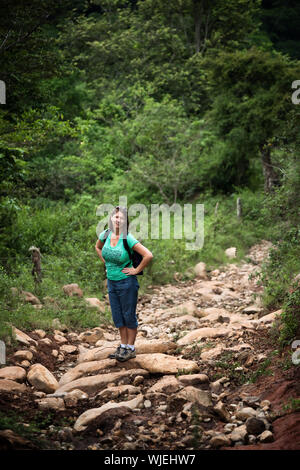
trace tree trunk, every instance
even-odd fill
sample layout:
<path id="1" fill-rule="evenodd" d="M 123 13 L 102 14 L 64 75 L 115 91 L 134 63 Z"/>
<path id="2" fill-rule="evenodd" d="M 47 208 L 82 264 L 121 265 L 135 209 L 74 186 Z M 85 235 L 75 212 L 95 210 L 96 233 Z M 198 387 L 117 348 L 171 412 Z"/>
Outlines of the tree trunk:
<path id="1" fill-rule="evenodd" d="M 261 146 L 261 156 L 262 164 L 264 179 L 264 189 L 266 193 L 267 193 L 271 192 L 274 188 L 274 186 L 278 185 L 279 181 L 278 175 L 276 173 L 273 167 L 271 160 L 271 150 L 269 146 L 268 145 L 265 145 Z"/>

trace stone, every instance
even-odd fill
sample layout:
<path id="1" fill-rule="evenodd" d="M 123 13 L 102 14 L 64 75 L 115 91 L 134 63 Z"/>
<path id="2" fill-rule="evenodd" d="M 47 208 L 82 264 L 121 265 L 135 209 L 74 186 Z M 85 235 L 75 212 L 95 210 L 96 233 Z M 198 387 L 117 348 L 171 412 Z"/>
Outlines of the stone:
<path id="1" fill-rule="evenodd" d="M 40 340 L 40 343 L 46 344 L 50 346 L 52 345 L 52 340 L 51 342 L 50 338 L 44 338 Z"/>
<path id="2" fill-rule="evenodd" d="M 274 437 L 272 432 L 267 430 L 263 431 L 258 437 L 259 441 L 262 443 L 269 443 L 274 441 Z"/>
<path id="3" fill-rule="evenodd" d="M 25 301 L 31 303 L 33 305 L 41 305 L 41 303 L 39 299 L 31 293 L 26 291 L 21 291 L 21 296 L 23 296 Z"/>
<path id="4" fill-rule="evenodd" d="M 153 386 L 148 389 L 148 392 L 153 392 L 172 393 L 177 392 L 181 387 L 181 386 L 178 380 L 173 376 L 164 376 L 156 382 Z"/>
<path id="5" fill-rule="evenodd" d="M 7 379 L 0 379 L 0 392 L 25 392 L 27 388 L 25 384 L 21 384 L 11 380 Z"/>
<path id="6" fill-rule="evenodd" d="M 67 343 L 67 339 L 63 336 L 58 334 L 55 334 L 54 337 L 54 339 L 57 343 L 62 344 Z"/>
<path id="7" fill-rule="evenodd" d="M 186 375 L 181 375 L 178 377 L 178 381 L 185 386 L 191 385 L 195 385 L 203 383 L 209 382 L 209 379 L 207 375 L 205 374 L 190 374 Z"/>
<path id="8" fill-rule="evenodd" d="M 38 405 L 39 409 L 43 410 L 47 409 L 58 410 L 65 410 L 65 406 L 64 401 L 62 398 L 48 397 L 40 399 L 36 400 L 35 400 Z"/>
<path id="9" fill-rule="evenodd" d="M 223 377 L 211 383 L 210 384 L 210 388 L 212 393 L 214 393 L 218 394 L 222 389 L 222 385 L 229 380 L 227 377 Z"/>
<path id="10" fill-rule="evenodd" d="M 84 392 L 78 389 L 75 389 L 68 393 L 64 396 L 64 400 L 66 407 L 70 407 L 69 408 L 77 406 L 77 405 L 79 401 L 88 399 L 88 395 Z"/>
<path id="11" fill-rule="evenodd" d="M 118 385 L 120 386 L 115 386 L 107 388 L 98 393 L 97 396 L 107 399 L 114 399 L 119 397 L 120 396 L 128 394 L 129 395 L 133 395 L 140 394 L 141 392 L 140 388 L 132 385 Z"/>
<path id="12" fill-rule="evenodd" d="M 255 435 L 261 434 L 264 430 L 265 432 L 266 426 L 264 420 L 259 418 L 253 417 L 249 417 L 246 421 L 246 428 L 248 433 L 257 436 Z"/>
<path id="13" fill-rule="evenodd" d="M 194 270 L 196 277 L 200 279 L 204 279 L 206 280 L 208 278 L 206 270 L 206 265 L 204 262 L 200 262 L 195 265 Z"/>
<path id="14" fill-rule="evenodd" d="M 97 393 L 107 386 L 111 382 L 119 380 L 126 377 L 132 378 L 136 375 L 148 375 L 147 371 L 139 369 L 135 370 L 123 370 L 119 372 L 115 372 L 106 374 L 95 375 L 93 376 L 80 378 L 71 382 L 66 383 L 57 389 L 57 393 L 65 392 L 69 392 L 75 389 L 79 389 L 89 394 Z"/>
<path id="15" fill-rule="evenodd" d="M 58 387 L 58 382 L 50 371 L 45 367 L 41 364 L 34 364 L 29 370 L 27 375 L 27 379 L 31 385 L 32 385 L 38 390 L 42 391 L 46 393 L 51 393 L 55 391 Z"/>
<path id="16" fill-rule="evenodd" d="M 215 328 L 217 327 L 212 328 L 206 327 L 208 328 L 203 328 L 197 329 L 187 334 L 177 341 L 177 344 L 182 345 L 186 345 L 191 343 L 194 341 L 198 341 L 204 338 L 214 338 L 224 336 L 226 335 L 231 331 L 227 328 L 223 327 Z"/>
<path id="17" fill-rule="evenodd" d="M 102 302 L 97 298 L 85 298 L 85 300 L 90 307 L 96 308 L 102 313 L 104 313 L 106 308 L 104 303 Z"/>
<path id="18" fill-rule="evenodd" d="M 36 334 L 42 339 L 46 336 L 46 332 L 45 331 L 40 329 L 35 329 L 37 330 L 32 331 Z"/>
<path id="19" fill-rule="evenodd" d="M 98 408 L 89 409 L 79 416 L 74 425 L 74 430 L 78 432 L 84 431 L 88 426 L 91 423 L 96 419 L 99 420 L 99 417 L 108 411 L 111 412 L 115 409 L 125 408 L 126 410 L 131 411 L 136 408 L 143 403 L 143 395 L 141 394 L 132 400 L 117 403 L 111 402 L 107 403 Z"/>
<path id="20" fill-rule="evenodd" d="M 9 366 L 1 369 L 0 370 L 0 379 L 6 379 L 22 383 L 23 382 L 25 381 L 26 377 L 26 372 L 22 367 L 16 366 Z"/>
<path id="21" fill-rule="evenodd" d="M 191 386 L 187 386 L 178 393 L 176 394 L 177 398 L 181 398 L 191 402 L 196 403 L 204 407 L 212 407 L 213 405 L 210 392 L 201 390 L 195 387 Z"/>
<path id="22" fill-rule="evenodd" d="M 210 439 L 210 443 L 211 447 L 216 448 L 218 448 L 224 446 L 230 446 L 231 442 L 231 440 L 225 434 L 221 433 L 218 434 L 214 436 Z"/>
<path id="23" fill-rule="evenodd" d="M 116 363 L 116 359 L 105 359 L 101 361 L 94 361 L 81 363 L 69 370 L 60 378 L 59 383 L 60 387 L 67 383 L 71 382 L 83 376 L 84 375 L 99 371 L 113 367 Z"/>
<path id="24" fill-rule="evenodd" d="M 17 341 L 24 345 L 28 346 L 31 344 L 37 345 L 38 343 L 29 336 L 20 330 L 14 327 L 12 327 L 13 334 L 15 335 Z"/>
<path id="25" fill-rule="evenodd" d="M 122 363 L 122 366 L 126 368 L 140 368 L 146 370 L 151 373 L 174 374 L 181 372 L 187 373 L 192 372 L 199 372 L 199 367 L 196 362 L 169 355 L 157 353 L 151 354 L 139 354 L 134 358 Z"/>
<path id="26" fill-rule="evenodd" d="M 200 357 L 202 362 L 208 362 L 214 359 L 218 356 L 224 351 L 224 347 L 221 344 L 216 347 L 209 350 L 205 350 L 201 353 Z"/>
<path id="27" fill-rule="evenodd" d="M 223 421 L 230 423 L 231 421 L 231 417 L 228 411 L 225 406 L 225 404 L 221 401 L 219 401 L 214 407 L 213 409 L 220 417 Z"/>
<path id="28" fill-rule="evenodd" d="M 63 288 L 62 287 L 64 293 L 69 296 L 76 296 L 81 297 L 83 296 L 83 292 L 76 283 L 71 283 L 73 284 L 64 285 Z"/>
<path id="29" fill-rule="evenodd" d="M 14 357 L 17 359 L 22 360 L 22 359 L 30 361 L 32 360 L 33 356 L 32 352 L 27 350 L 21 350 L 14 353 Z"/>
<path id="30" fill-rule="evenodd" d="M 64 353 L 71 354 L 76 352 L 77 350 L 77 346 L 71 345 L 63 345 L 60 347 L 60 351 L 62 351 Z"/>
<path id="31" fill-rule="evenodd" d="M 256 415 L 256 410 L 250 407 L 246 407 L 236 411 L 236 418 L 240 420 L 244 421 L 248 418 L 257 416 Z"/>
<path id="32" fill-rule="evenodd" d="M 246 425 L 244 424 L 237 427 L 233 430 L 229 436 L 232 441 L 235 442 L 241 441 L 244 442 L 246 438 L 248 433 L 247 432 Z"/>
<path id="33" fill-rule="evenodd" d="M 89 344 L 96 344 L 102 337 L 103 339 L 104 332 L 103 330 L 99 328 L 100 329 L 95 329 L 90 331 L 86 331 L 79 334 L 78 339 L 80 341 L 85 342 Z"/>
<path id="34" fill-rule="evenodd" d="M 20 366 L 27 369 L 31 365 L 29 361 L 25 360 L 23 360 L 20 364 Z"/>
<path id="35" fill-rule="evenodd" d="M 255 314 L 260 312 L 261 310 L 262 309 L 255 304 L 249 306 L 244 309 L 243 309 L 242 313 L 247 314 Z"/>
<path id="36" fill-rule="evenodd" d="M 237 250 L 236 247 L 231 247 L 225 250 L 225 255 L 229 258 L 231 259 L 236 258 L 236 254 Z"/>

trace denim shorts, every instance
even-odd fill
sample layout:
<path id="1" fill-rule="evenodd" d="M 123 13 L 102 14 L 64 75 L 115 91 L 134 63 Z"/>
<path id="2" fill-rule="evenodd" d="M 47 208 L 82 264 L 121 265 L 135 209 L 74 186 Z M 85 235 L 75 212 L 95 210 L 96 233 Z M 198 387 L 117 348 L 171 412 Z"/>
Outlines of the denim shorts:
<path id="1" fill-rule="evenodd" d="M 107 285 L 110 304 L 114 323 L 117 328 L 123 327 L 125 326 L 132 329 L 137 328 L 138 324 L 136 312 L 139 284 L 135 275 L 128 275 L 128 277 L 117 281 L 107 279 Z"/>

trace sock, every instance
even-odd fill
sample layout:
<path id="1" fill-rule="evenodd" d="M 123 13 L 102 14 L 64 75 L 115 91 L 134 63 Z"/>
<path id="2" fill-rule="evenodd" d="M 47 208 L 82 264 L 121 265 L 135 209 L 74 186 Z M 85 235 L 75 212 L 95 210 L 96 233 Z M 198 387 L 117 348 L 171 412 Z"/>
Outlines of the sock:
<path id="1" fill-rule="evenodd" d="M 127 344 L 127 348 L 132 350 L 133 352 L 135 350 L 135 346 L 133 345 L 131 345 Z"/>
<path id="2" fill-rule="evenodd" d="M 124 344 L 119 345 L 123 348 L 126 348 L 126 345 Z"/>

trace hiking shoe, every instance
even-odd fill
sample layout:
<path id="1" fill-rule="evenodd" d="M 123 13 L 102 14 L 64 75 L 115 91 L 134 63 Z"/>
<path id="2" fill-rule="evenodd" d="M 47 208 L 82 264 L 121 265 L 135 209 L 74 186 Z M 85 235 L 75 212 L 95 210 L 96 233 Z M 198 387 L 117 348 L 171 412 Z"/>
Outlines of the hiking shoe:
<path id="1" fill-rule="evenodd" d="M 120 352 L 116 357 L 117 360 L 121 362 L 123 362 L 136 357 L 136 353 L 134 349 L 133 352 L 130 348 L 126 349 L 122 348 Z"/>
<path id="2" fill-rule="evenodd" d="M 116 359 L 116 356 L 119 355 L 120 351 L 121 353 L 121 349 L 125 349 L 120 346 L 122 345 L 119 345 L 115 351 L 114 353 L 110 354 L 109 354 L 108 358 L 112 359 Z"/>

